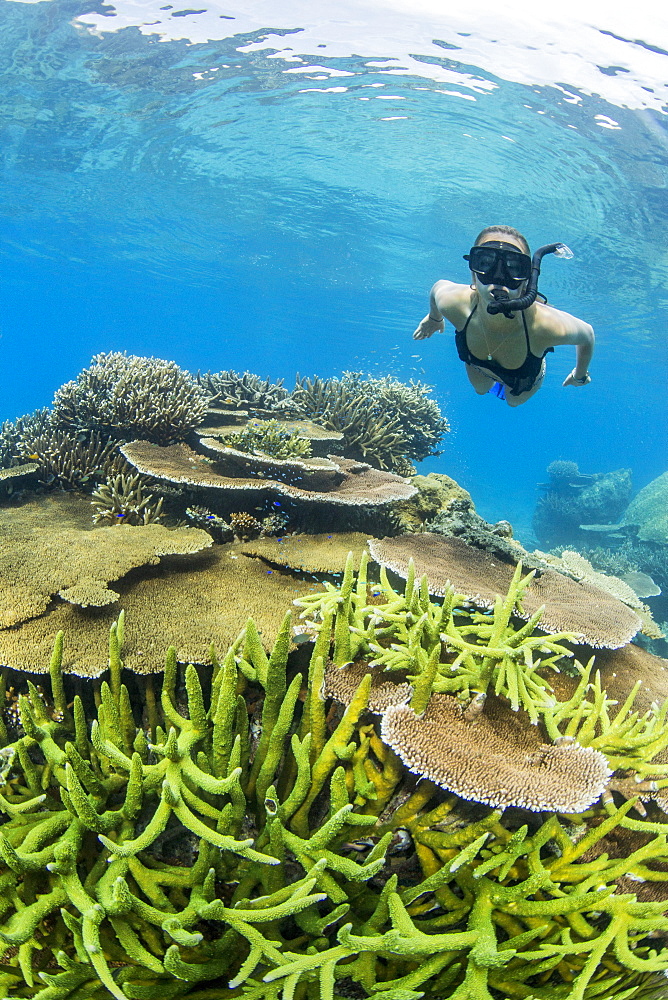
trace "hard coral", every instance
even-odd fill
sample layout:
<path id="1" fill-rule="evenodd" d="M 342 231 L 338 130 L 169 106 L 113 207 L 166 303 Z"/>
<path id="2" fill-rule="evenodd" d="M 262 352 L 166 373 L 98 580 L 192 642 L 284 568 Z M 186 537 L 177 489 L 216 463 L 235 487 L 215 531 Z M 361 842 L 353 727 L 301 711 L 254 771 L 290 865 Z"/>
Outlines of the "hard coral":
<path id="1" fill-rule="evenodd" d="M 405 578 L 412 559 L 419 575 L 425 574 L 430 592 L 443 595 L 451 584 L 479 605 L 493 607 L 497 594 L 508 588 L 515 567 L 456 538 L 425 532 L 372 541 L 369 549 L 376 560 Z M 577 583 L 565 575 L 547 569 L 538 572 L 524 594 L 519 614 L 526 619 L 540 610 L 540 627 L 550 633 L 559 632 L 569 626 L 593 646 L 612 647 L 624 645 L 639 631 L 642 623 L 637 613 L 607 591 L 586 582 Z"/>
<path id="2" fill-rule="evenodd" d="M 197 552 L 211 544 L 209 536 L 197 529 L 183 528 L 171 530 L 155 523 L 133 528 L 125 524 L 88 530 L 67 523 L 68 505 L 48 496 L 25 503 L 20 507 L 0 510 L 0 530 L 4 536 L 0 555 L 0 593 L 2 597 L 1 629 L 6 629 L 43 613 L 57 593 L 66 601 L 83 607 L 113 603 L 119 594 L 107 586 L 108 582 L 117 580 L 136 567 L 157 564 L 163 554 Z M 64 518 L 57 517 L 59 509 L 64 511 Z"/>
<path id="3" fill-rule="evenodd" d="M 194 377 L 173 362 L 113 352 L 94 356 L 91 365 L 57 391 L 53 401 L 55 419 L 61 424 L 78 429 L 97 429 L 121 438 L 142 437 L 161 444 L 168 444 L 181 440 L 202 422 L 206 414 L 209 396 Z"/>
<path id="4" fill-rule="evenodd" d="M 253 539 L 258 537 L 261 533 L 263 524 L 254 517 L 246 512 L 236 512 L 230 514 L 229 519 L 230 526 L 236 537 L 243 540 Z"/>
<path id="5" fill-rule="evenodd" d="M 159 523 L 162 517 L 162 497 L 154 502 L 153 494 L 144 495 L 146 480 L 139 475 L 129 476 L 120 473 L 99 486 L 93 493 L 91 502 L 94 508 L 93 523 L 101 525 L 126 524 L 135 525 Z"/>
<path id="6" fill-rule="evenodd" d="M 10 466 L 22 462 L 34 462 L 36 466 L 35 473 L 41 484 L 65 489 L 83 489 L 88 485 L 104 478 L 114 462 L 116 455 L 116 441 L 93 430 L 77 433 L 73 429 L 62 425 L 54 412 L 44 408 L 19 418 L 11 426 L 8 421 L 3 427 L 4 437 L 13 456 Z"/>
<path id="7" fill-rule="evenodd" d="M 414 495 L 416 489 L 398 476 L 372 468 L 366 464 L 347 459 L 337 458 L 336 462 L 340 473 L 338 484 L 325 490 L 301 488 L 293 484 L 256 475 L 234 476 L 218 473 L 215 462 L 206 459 L 184 444 L 161 447 L 143 441 L 134 441 L 120 449 L 125 458 L 140 472 L 157 480 L 220 491 L 221 498 L 228 498 L 257 497 L 259 493 L 277 494 L 310 504 L 369 507 L 382 506 Z"/>
<path id="8" fill-rule="evenodd" d="M 409 460 L 420 461 L 429 455 L 438 454 L 435 447 L 449 428 L 436 402 L 428 397 L 431 388 L 413 380 L 407 385 L 389 376 L 381 378 L 365 377 L 359 372 L 344 372 L 341 378 L 299 378 L 290 397 L 290 404 L 297 413 L 313 418 L 326 427 L 343 432 L 345 454 L 404 475 L 414 471 Z"/>
<path id="9" fill-rule="evenodd" d="M 391 705 L 384 711 L 381 730 L 382 737 L 398 754 L 410 769 L 465 798 L 484 802 L 497 808 L 516 806 L 532 811 L 583 812 L 598 799 L 606 787 L 611 774 L 605 756 L 590 747 L 584 748 L 572 740 L 554 744 L 546 743 L 537 728 L 499 699 L 489 698 L 486 710 L 468 717 L 461 704 L 452 695 L 434 694 L 423 715 L 416 715 L 409 705 Z"/>
<path id="10" fill-rule="evenodd" d="M 291 600 L 313 590 L 312 577 L 273 570 L 263 560 L 243 556 L 243 543 L 213 545 L 196 555 L 164 557 L 160 565 L 140 567 L 112 585 L 119 596 L 117 604 L 85 609 L 55 597 L 49 604 L 47 597 L 33 612 L 37 616 L 12 627 L 0 628 L 0 662 L 23 672 L 45 672 L 55 629 L 65 634 L 64 671 L 85 677 L 97 677 L 107 668 L 103 638 L 122 606 L 128 615 L 124 660 L 128 669 L 139 674 L 160 674 L 165 646 L 175 645 L 179 660 L 210 664 L 210 645 L 223 650 L 234 641 L 252 609 L 262 641 L 269 647 Z M 8 607 L 17 607 L 17 616 L 24 618 L 28 609 L 27 594 L 16 593 Z M 129 527 L 104 529 L 128 534 L 144 530 Z M 86 523 L 90 527 L 90 509 L 87 501 L 81 501 Z"/>
<path id="11" fill-rule="evenodd" d="M 369 680 L 362 680 L 342 716 L 329 712 L 320 692 L 326 660 L 368 640 L 358 631 L 369 592 L 367 579 L 347 571 L 341 587 L 323 597 L 337 608 L 337 622 L 326 619 L 313 646 L 307 677 L 290 666 L 290 617 L 284 619 L 268 656 L 251 619 L 204 684 L 193 665 L 180 672 L 174 649 L 167 653 L 161 696 L 147 700 L 145 720 L 123 682 L 124 622 L 112 624 L 105 657 L 111 669 L 97 700 L 70 695 L 61 673 L 62 639 L 58 639 L 51 660 L 50 695 L 29 684 L 19 699 L 23 731 L 1 750 L 0 878 L 4 888 L 0 935 L 7 948 L 0 971 L 0 989 L 6 997 L 167 998 L 236 996 L 250 1000 L 336 1000 L 347 995 L 404 1000 L 495 1000 L 499 997 L 639 999 L 668 967 L 666 900 L 660 889 L 668 862 L 667 823 L 630 819 L 631 804 L 595 804 L 582 813 L 563 815 L 474 806 L 425 779 L 416 787 L 365 711 Z M 403 596 L 386 590 L 387 607 L 369 604 L 399 631 L 450 619 L 453 603 L 433 609 L 423 587 L 411 580 Z M 586 681 L 576 703 L 552 704 L 550 717 L 583 733 L 598 704 Z M 639 903 L 628 879 L 640 881 L 645 891 Z"/>
<path id="12" fill-rule="evenodd" d="M 264 421 L 251 421 L 242 431 L 226 436 L 226 444 L 230 447 L 243 452 L 258 453 L 278 458 L 285 458 L 301 456 L 306 457 L 311 456 L 311 445 L 309 440 L 294 432 L 283 430 L 277 420 L 273 419 Z"/>
<path id="13" fill-rule="evenodd" d="M 280 380 L 274 384 L 250 372 L 238 373 L 232 370 L 224 370 L 216 373 L 198 373 L 197 378 L 199 384 L 211 398 L 211 405 L 234 409 L 243 409 L 253 413 L 273 410 L 289 395 Z"/>

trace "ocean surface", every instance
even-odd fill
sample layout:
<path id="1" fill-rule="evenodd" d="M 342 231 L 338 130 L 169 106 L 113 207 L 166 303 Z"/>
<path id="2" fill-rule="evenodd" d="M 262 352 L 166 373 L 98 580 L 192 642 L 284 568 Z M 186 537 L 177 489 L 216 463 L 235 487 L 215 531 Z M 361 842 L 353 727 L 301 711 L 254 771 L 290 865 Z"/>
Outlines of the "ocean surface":
<path id="1" fill-rule="evenodd" d="M 0 419 L 11 419 L 50 403 L 55 390 L 104 350 L 167 358 L 192 371 L 248 370 L 291 387 L 296 374 L 330 376 L 350 370 L 428 382 L 451 427 L 440 456 L 424 461 L 419 471 L 446 472 L 471 491 L 479 512 L 489 520 L 508 519 L 525 545 L 531 543 L 531 516 L 547 465 L 555 459 L 574 460 L 585 474 L 631 468 L 636 490 L 667 470 L 668 324 L 668 16 L 655 5 L 494 3 L 484 0 L 448 14 L 441 0 L 298 0 L 198 3 L 190 7 L 153 0 L 84 3 L 79 0 L 0 1 L 1 226 L 0 364 L 3 374 Z M 549 356 L 545 386 L 526 405 L 512 410 L 496 397 L 476 397 L 456 356 L 452 330 L 417 344 L 411 338 L 435 279 L 469 280 L 464 254 L 483 225 L 506 222 L 524 232 L 532 247 L 559 240 L 573 249 L 573 260 L 544 259 L 540 288 L 552 303 L 592 323 L 598 337 L 590 387 L 560 387 L 575 361 L 571 347 Z"/>

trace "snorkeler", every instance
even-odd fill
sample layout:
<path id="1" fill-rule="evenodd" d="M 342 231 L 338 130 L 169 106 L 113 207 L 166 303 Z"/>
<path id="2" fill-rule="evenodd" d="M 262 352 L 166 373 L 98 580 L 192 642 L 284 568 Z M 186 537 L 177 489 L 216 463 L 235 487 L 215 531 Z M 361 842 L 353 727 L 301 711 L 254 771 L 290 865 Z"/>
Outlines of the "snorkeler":
<path id="1" fill-rule="evenodd" d="M 594 346 L 594 332 L 589 324 L 542 301 L 536 301 L 541 258 L 549 252 L 560 256 L 573 256 L 564 244 L 551 244 L 540 248 L 531 259 L 528 242 L 517 230 L 505 225 L 486 227 L 478 236 L 466 259 L 471 270 L 472 284 L 464 285 L 445 280 L 438 280 L 431 289 L 429 314 L 422 320 L 412 336 L 417 340 L 425 339 L 444 328 L 444 317 L 455 326 L 455 343 L 460 360 L 464 362 L 469 380 L 478 394 L 492 393 L 505 400 L 512 407 L 520 405 L 536 393 L 542 384 L 546 368 L 545 355 L 560 345 L 576 346 L 576 365 L 564 381 L 563 386 L 585 386 L 591 381 L 588 369 Z"/>

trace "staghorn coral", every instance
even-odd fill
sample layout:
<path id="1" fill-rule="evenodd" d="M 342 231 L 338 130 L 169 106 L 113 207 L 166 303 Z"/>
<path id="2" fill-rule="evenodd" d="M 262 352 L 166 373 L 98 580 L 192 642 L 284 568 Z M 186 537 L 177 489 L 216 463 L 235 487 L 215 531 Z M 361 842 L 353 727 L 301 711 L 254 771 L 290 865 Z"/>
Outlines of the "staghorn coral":
<path id="1" fill-rule="evenodd" d="M 493 606 L 497 594 L 508 588 L 515 567 L 455 537 L 442 537 L 438 534 L 425 532 L 419 534 L 371 540 L 369 547 L 373 558 L 399 575 L 406 577 L 412 559 L 419 575 L 425 574 L 432 594 L 444 594 L 452 583 L 472 600 L 483 606 Z M 586 582 L 579 583 L 550 568 L 536 571 L 530 587 L 525 590 L 519 615 L 526 618 L 541 610 L 541 628 L 550 633 L 558 632 L 569 626 L 581 634 L 581 640 L 598 647 L 619 647 L 630 641 L 642 625 L 639 615 L 609 592 Z"/>
<path id="2" fill-rule="evenodd" d="M 668 964 L 666 901 L 660 891 L 668 861 L 667 824 L 630 819 L 631 804 L 598 804 L 574 816 L 472 807 L 426 780 L 415 787 L 364 711 L 369 681 L 362 681 L 342 716 L 331 716 L 319 692 L 326 656 L 359 638 L 349 617 L 368 597 L 367 582 L 348 571 L 338 594 L 340 623 L 320 630 L 305 676 L 290 669 L 290 617 L 286 616 L 269 657 L 262 648 L 252 620 L 214 669 L 210 684 L 203 685 L 191 664 L 180 677 L 173 649 L 168 652 L 160 698 L 147 704 L 147 729 L 139 725 L 123 677 L 124 621 L 112 625 L 108 646 L 109 678 L 101 686 L 97 707 L 69 697 L 61 674 L 61 638 L 51 658 L 51 693 L 47 699 L 30 683 L 19 701 L 24 732 L 2 750 L 0 877 L 4 888 L 0 935 L 7 949 L 0 971 L 0 987 L 6 997 L 80 997 L 123 1000 L 180 997 L 207 1000 L 228 995 L 254 1000 L 337 1000 L 350 994 L 394 1000 L 495 1000 L 506 998 L 638 1000 L 657 987 Z M 402 598 L 413 617 L 425 601 L 424 588 L 412 581 Z M 628 881 L 636 878 L 651 891 L 639 900 Z M 182 848 L 187 841 L 196 848 L 189 861 Z M 607 851 L 613 841 L 626 844 L 625 851 Z"/>
<path id="3" fill-rule="evenodd" d="M 294 432 L 284 430 L 276 419 L 262 421 L 252 421 L 242 430 L 226 436 L 226 444 L 230 447 L 240 451 L 272 456 L 276 458 L 307 457 L 311 456 L 311 445 L 309 440 Z"/>
<path id="4" fill-rule="evenodd" d="M 411 380 L 409 386 L 390 376 L 379 378 L 365 377 L 359 372 L 344 372 L 340 379 L 298 378 L 289 400 L 290 407 L 298 414 L 315 419 L 325 427 L 344 433 L 344 454 L 404 475 L 414 472 L 410 460 L 419 461 L 430 455 L 439 454 L 435 449 L 449 427 L 435 401 L 429 398 L 430 387 Z"/>
<path id="5" fill-rule="evenodd" d="M 125 475 L 121 473 L 101 484 L 93 493 L 91 502 L 94 509 L 93 522 L 99 525 L 128 524 L 133 525 L 143 525 L 151 523 L 159 523 L 163 516 L 162 511 L 163 497 L 154 502 L 153 494 L 143 495 L 148 480 L 139 475 Z"/>
<path id="6" fill-rule="evenodd" d="M 59 424 L 78 430 L 96 429 L 118 438 L 140 437 L 161 444 L 168 444 L 181 440 L 202 423 L 206 414 L 209 396 L 198 384 L 196 379 L 173 362 L 115 352 L 94 355 L 90 366 L 82 371 L 75 380 L 65 384 L 56 392 L 53 403 L 54 417 Z"/>
<path id="7" fill-rule="evenodd" d="M 5 469 L 9 468 L 14 465 L 19 464 L 20 460 L 18 456 L 18 448 L 21 436 L 19 426 L 19 421 L 15 421 L 5 420 L 0 426 L 0 468 Z M 19 418 L 20 421 L 26 418 Z"/>
<path id="8" fill-rule="evenodd" d="M 12 457 L 9 463 L 12 467 L 21 462 L 35 464 L 35 474 L 41 484 L 66 489 L 81 489 L 104 478 L 111 473 L 119 459 L 116 450 L 117 442 L 94 431 L 77 433 L 62 425 L 52 411 L 45 408 L 20 418 L 10 425 L 8 421 L 3 427 L 3 433 Z"/>
<path id="9" fill-rule="evenodd" d="M 249 372 L 240 374 L 232 370 L 224 370 L 216 373 L 198 373 L 197 378 L 198 383 L 211 398 L 211 405 L 234 409 L 240 409 L 252 412 L 273 410 L 289 395 L 281 380 L 274 384 Z"/>

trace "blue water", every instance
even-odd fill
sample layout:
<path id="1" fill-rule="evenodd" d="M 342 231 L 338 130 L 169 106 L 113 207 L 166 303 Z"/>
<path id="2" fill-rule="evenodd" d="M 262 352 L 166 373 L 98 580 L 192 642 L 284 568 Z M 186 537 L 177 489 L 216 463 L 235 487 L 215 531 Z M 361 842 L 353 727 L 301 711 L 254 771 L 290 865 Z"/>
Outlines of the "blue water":
<path id="1" fill-rule="evenodd" d="M 349 369 L 428 381 L 452 428 L 440 457 L 426 460 L 420 470 L 446 472 L 470 490 L 481 514 L 510 520 L 527 543 L 537 487 L 551 460 L 572 459 L 587 473 L 631 467 L 636 489 L 666 470 L 668 146 L 666 129 L 668 54 L 656 41 L 666 23 L 624 34 L 603 18 L 590 33 L 606 49 L 572 59 L 572 32 L 557 30 L 542 54 L 525 19 L 510 65 L 507 50 L 475 8 L 451 23 L 441 10 L 435 25 L 424 5 L 401 10 L 400 30 L 390 31 L 400 5 L 346 4 L 333 22 L 323 0 L 301 10 L 285 4 L 198 5 L 192 10 L 147 2 L 99 4 L 60 0 L 0 3 L 0 99 L 2 127 L 0 361 L 4 375 L 1 420 L 47 405 L 60 384 L 76 376 L 96 352 L 113 350 L 172 359 L 191 371 L 235 368 L 292 385 L 295 374 L 332 376 Z M 526 406 L 511 410 L 499 399 L 474 395 L 455 352 L 452 331 L 415 344 L 410 335 L 426 311 L 428 290 L 436 279 L 469 280 L 463 255 L 482 226 L 502 221 L 521 229 L 534 247 L 559 239 L 575 252 L 571 262 L 546 257 L 540 287 L 552 303 L 593 323 L 598 339 L 589 388 L 560 388 L 575 359 L 570 347 L 550 355 L 544 387 Z M 553 79 L 537 83 L 516 70 L 536 65 L 564 52 Z M 189 26 L 194 41 L 164 33 L 164 25 Z M 194 30 L 207 14 L 218 37 Z"/>

